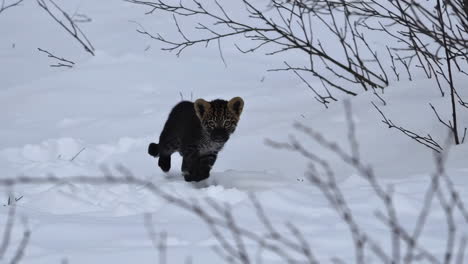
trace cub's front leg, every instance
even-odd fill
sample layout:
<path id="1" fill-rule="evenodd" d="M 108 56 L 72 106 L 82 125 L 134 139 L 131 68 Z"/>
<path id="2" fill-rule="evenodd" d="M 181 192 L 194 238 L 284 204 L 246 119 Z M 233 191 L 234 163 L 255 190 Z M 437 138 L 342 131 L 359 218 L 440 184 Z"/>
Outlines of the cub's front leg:
<path id="1" fill-rule="evenodd" d="M 181 170 L 185 180 L 186 181 L 188 182 L 195 181 L 195 177 L 194 179 L 195 174 L 198 157 L 196 156 L 190 156 L 186 155 L 188 156 L 183 156 L 182 166 Z"/>
<path id="2" fill-rule="evenodd" d="M 181 168 L 185 181 L 189 182 L 193 181 L 197 181 L 197 175 L 199 159 L 199 155 L 198 146 L 194 144 L 190 144 L 183 147 L 181 153 L 183 157 L 182 168 Z"/>
<path id="3" fill-rule="evenodd" d="M 210 172 L 217 158 L 217 153 L 208 153 L 206 154 L 202 154 L 198 157 L 198 161 L 195 167 L 194 168 L 195 176 L 194 174 L 195 181 L 201 181 L 206 179 L 210 176 Z"/>
<path id="4" fill-rule="evenodd" d="M 184 177 L 186 181 L 196 181 L 198 182 L 206 179 L 209 177 L 211 169 L 215 162 L 217 157 L 217 153 L 211 153 L 207 154 L 192 156 L 193 157 L 187 156 L 183 158 L 182 169 Z"/>

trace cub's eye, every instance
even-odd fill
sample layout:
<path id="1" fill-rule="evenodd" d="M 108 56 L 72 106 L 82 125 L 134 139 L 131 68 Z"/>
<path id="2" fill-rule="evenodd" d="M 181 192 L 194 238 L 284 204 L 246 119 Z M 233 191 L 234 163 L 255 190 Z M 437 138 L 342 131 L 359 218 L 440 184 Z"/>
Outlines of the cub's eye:
<path id="1" fill-rule="evenodd" d="M 207 127 L 212 128 L 214 128 L 216 124 L 215 123 L 214 121 L 210 120 L 208 121 L 207 122 Z"/>
<path id="2" fill-rule="evenodd" d="M 232 122 L 230 121 L 224 121 L 224 127 L 229 128 L 232 124 Z"/>

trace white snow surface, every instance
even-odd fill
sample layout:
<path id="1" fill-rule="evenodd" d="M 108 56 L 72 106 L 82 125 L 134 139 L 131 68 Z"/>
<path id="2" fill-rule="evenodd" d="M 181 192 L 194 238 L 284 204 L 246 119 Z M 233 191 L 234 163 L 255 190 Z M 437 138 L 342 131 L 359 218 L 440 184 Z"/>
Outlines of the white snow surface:
<path id="1" fill-rule="evenodd" d="M 147 9 L 121 1 L 72 0 L 59 2 L 67 11 L 87 14 L 93 21 L 79 24 L 97 49 L 95 57 L 89 55 L 33 1 L 27 1 L 0 14 L 0 177 L 15 177 L 19 175 L 42 177 L 52 174 L 64 178 L 77 175 L 98 176 L 111 172 L 119 176 L 118 166 L 123 166 L 139 178 L 150 181 L 178 198 L 200 200 L 208 198 L 231 206 L 238 224 L 260 234 L 265 228 L 256 216 L 248 194 L 255 193 L 274 225 L 283 231 L 288 221 L 300 228 L 318 259 L 327 264 L 335 255 L 350 263 L 354 263 L 354 250 L 348 229 L 318 190 L 306 178 L 307 160 L 296 153 L 275 149 L 265 144 L 265 139 L 287 141 L 289 135 L 295 135 L 312 151 L 329 161 L 358 221 L 385 249 L 389 249 L 388 228 L 373 216 L 382 207 L 368 183 L 331 153 L 294 130 L 292 124 L 298 121 L 319 131 L 348 150 L 346 123 L 343 105 L 339 102 L 326 109 L 316 102 L 311 91 L 292 74 L 265 71 L 282 65 L 282 59 L 260 53 L 243 55 L 228 40 L 222 45 L 227 68 L 221 60 L 216 45 L 190 47 L 180 56 L 160 50 L 163 45 L 136 32 L 135 20 L 151 32 L 166 32 L 167 36 L 176 37 L 171 16 L 143 14 Z M 167 232 L 167 263 L 182 263 L 189 257 L 193 263 L 221 263 L 222 259 L 211 249 L 216 242 L 206 225 L 194 214 L 169 203 L 140 186 L 69 184 L 14 186 L 14 196 L 23 198 L 17 202 L 18 215 L 11 243 L 4 260 L 10 259 L 21 238 L 23 218 L 31 232 L 31 239 L 21 263 L 58 263 L 65 259 L 70 263 L 157 263 L 158 255 L 144 226 L 144 214 L 151 214 L 156 232 Z M 398 216 L 405 226 L 413 228 L 434 168 L 433 154 L 426 148 L 384 125 L 370 102 L 376 102 L 395 123 L 405 125 L 421 133 L 430 133 L 442 143 L 447 133 L 428 107 L 428 102 L 436 103 L 444 117 L 451 117 L 446 98 L 442 98 L 432 80 L 416 75 L 413 81 L 395 82 L 388 87 L 384 96 L 389 105 L 383 106 L 373 94 L 361 94 L 351 100 L 362 156 L 374 169 L 381 183 L 393 185 Z M 208 180 L 199 184 L 185 183 L 180 174 L 181 158 L 175 153 L 170 173 L 164 175 L 154 159 L 147 154 L 147 145 L 157 139 L 171 107 L 182 99 L 244 97 L 245 107 L 238 128 L 221 153 Z M 462 198 L 468 202 L 468 144 L 451 148 L 446 168 Z M 447 231 L 443 212 L 436 202 L 421 240 L 439 257 L 444 253 Z M 36 49 L 43 48 L 77 63 L 72 69 L 48 67 L 54 61 Z M 6 222 L 8 205 L 0 208 L 0 227 Z M 263 255 L 263 263 L 278 263 L 273 254 Z M 6 205 L 8 192 L 1 188 L 1 203 Z M 246 243 L 253 258 L 259 246 Z M 461 111 L 459 118 L 466 125 L 468 114 Z M 299 55 L 291 54 L 290 61 L 302 61 Z M 466 83 L 468 78 L 456 75 L 457 82 Z M 456 223 L 464 223 L 460 216 L 456 214 Z M 461 233 L 467 234 L 468 230 L 460 225 Z M 466 88 L 461 95 L 468 96 Z"/>

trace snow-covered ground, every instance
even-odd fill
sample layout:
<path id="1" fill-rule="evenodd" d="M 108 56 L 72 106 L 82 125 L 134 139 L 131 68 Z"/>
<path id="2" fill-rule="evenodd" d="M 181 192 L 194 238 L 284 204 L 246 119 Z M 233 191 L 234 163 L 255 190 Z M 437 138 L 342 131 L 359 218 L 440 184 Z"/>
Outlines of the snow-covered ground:
<path id="1" fill-rule="evenodd" d="M 314 100 L 310 90 L 292 74 L 265 71 L 282 64 L 276 57 L 257 54 L 242 55 L 227 41 L 223 49 L 227 67 L 222 63 L 216 46 L 190 48 L 180 57 L 160 50 L 161 44 L 135 32 L 139 22 L 148 30 L 171 32 L 172 18 L 157 15 L 147 16 L 144 9 L 122 1 L 72 0 L 61 3 L 68 12 L 85 13 L 93 22 L 80 24 L 97 50 L 95 57 L 89 55 L 32 0 L 0 14 L 0 177 L 14 177 L 20 175 L 39 177 L 51 174 L 61 177 L 80 175 L 99 176 L 109 170 L 119 175 L 115 167 L 121 165 L 131 171 L 136 177 L 147 180 L 179 198 L 198 199 L 210 198 L 218 202 L 230 204 L 238 224 L 256 232 L 265 229 L 257 218 L 248 194 L 252 192 L 257 196 L 274 225 L 283 230 L 287 221 L 301 228 L 318 259 L 328 262 L 334 255 L 353 263 L 354 253 L 348 230 L 319 191 L 304 178 L 308 161 L 296 153 L 274 149 L 264 143 L 266 138 L 286 142 L 290 133 L 304 139 L 291 126 L 296 120 L 313 128 L 348 149 L 346 123 L 342 104 L 338 102 L 326 110 Z M 144 213 L 151 213 L 156 232 L 167 232 L 168 263 L 181 263 L 189 257 L 196 263 L 219 263 L 223 260 L 211 249 L 216 243 L 208 228 L 198 217 L 150 193 L 142 186 L 96 186 L 70 183 L 58 185 L 16 186 L 13 191 L 16 197 L 23 197 L 17 203 L 18 219 L 25 218 L 32 234 L 22 263 L 58 263 L 65 258 L 71 263 L 156 263 L 159 252 L 154 248 L 144 224 Z M 174 154 L 172 171 L 165 175 L 146 151 L 149 142 L 157 140 L 170 108 L 182 99 L 244 97 L 245 106 L 238 129 L 220 154 L 209 181 L 199 184 L 186 183 L 180 175 L 181 158 Z M 372 108 L 371 101 L 380 102 L 369 93 L 351 99 L 362 156 L 375 170 L 382 183 L 393 184 L 398 215 L 405 225 L 412 227 L 423 201 L 430 175 L 434 170 L 432 153 L 426 148 L 382 124 L 380 115 Z M 416 77 L 414 82 L 403 81 L 390 86 L 384 94 L 390 105 L 380 106 L 394 122 L 406 125 L 418 131 L 427 131 L 442 141 L 447 133 L 427 105 L 428 101 L 443 106 L 448 98 L 441 98 L 432 81 Z M 375 239 L 386 245 L 390 242 L 386 226 L 374 218 L 374 211 L 383 207 L 367 183 L 330 153 L 310 140 L 304 140 L 305 146 L 330 162 L 358 220 Z M 451 148 L 447 169 L 462 197 L 468 202 L 468 144 Z M 443 211 L 436 205 L 422 238 L 438 257 L 445 251 L 446 226 Z M 43 48 L 75 62 L 73 69 L 48 67 L 54 61 L 36 49 Z M 9 260 L 21 237 L 22 226 L 18 220 L 5 260 Z M 0 208 L 0 227 L 5 223 L 8 205 Z M 7 191 L 3 189 L 0 203 L 7 204 Z M 274 259 L 265 254 L 263 263 L 274 263 Z M 458 83 L 466 83 L 467 77 L 456 76 Z M 468 120 L 466 111 L 460 114 L 459 120 Z M 256 252 L 256 245 L 249 245 L 249 252 Z M 468 230 L 460 226 L 458 231 L 466 235 Z M 464 223 L 457 213 L 455 222 Z M 461 95 L 468 96 L 466 88 Z"/>

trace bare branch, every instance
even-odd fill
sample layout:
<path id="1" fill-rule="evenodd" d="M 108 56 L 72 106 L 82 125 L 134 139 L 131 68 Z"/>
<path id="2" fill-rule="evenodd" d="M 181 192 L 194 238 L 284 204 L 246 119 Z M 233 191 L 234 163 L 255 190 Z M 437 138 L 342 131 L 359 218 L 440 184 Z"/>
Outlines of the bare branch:
<path id="1" fill-rule="evenodd" d="M 0 7 L 0 14 L 4 11 L 10 8 L 17 6 L 25 0 L 18 0 L 14 1 L 9 4 L 6 3 L 6 0 L 2 0 Z"/>
<path id="2" fill-rule="evenodd" d="M 418 134 L 403 127 L 395 125 L 391 120 L 387 118 L 381 110 L 373 103 L 372 103 L 374 107 L 375 107 L 382 117 L 383 118 L 382 122 L 387 125 L 388 125 L 389 128 L 394 128 L 398 130 L 407 136 L 411 138 L 421 144 L 437 152 L 441 152 L 443 150 L 441 146 L 431 137 L 431 135 L 424 136 L 418 135 Z"/>
<path id="3" fill-rule="evenodd" d="M 311 14 L 311 11 L 294 1 L 290 5 L 276 1 L 272 1 L 272 8 L 279 16 L 281 21 L 274 21 L 271 15 L 266 11 L 262 11 L 247 0 L 242 0 L 248 14 L 249 19 L 245 21 L 232 19 L 222 5 L 214 1 L 218 9 L 208 9 L 200 2 L 192 0 L 187 3 L 173 3 L 164 1 L 150 2 L 135 0 L 126 0 L 127 2 L 150 7 L 153 14 L 156 10 L 171 13 L 174 18 L 174 23 L 181 40 L 169 40 L 159 34 L 154 35 L 144 30 L 137 29 L 139 33 L 146 35 L 167 45 L 163 50 L 175 51 L 178 56 L 184 49 L 199 44 L 207 45 L 211 42 L 235 36 L 242 36 L 257 44 L 253 47 L 245 49 L 235 46 L 243 53 L 253 52 L 266 46 L 274 47 L 275 51 L 265 53 L 270 56 L 294 50 L 304 53 L 310 60 L 310 64 L 303 69 L 322 82 L 326 82 L 330 86 L 351 95 L 358 94 L 351 88 L 345 88 L 342 82 L 351 82 L 356 88 L 361 87 L 365 90 L 372 88 L 382 88 L 389 84 L 386 75 L 381 66 L 380 60 L 361 33 L 357 31 L 351 17 L 346 15 L 344 22 L 338 22 L 330 6 L 327 16 L 332 17 L 334 26 L 328 27 L 329 21 L 316 14 Z M 313 40 L 311 18 L 318 17 L 318 22 L 323 24 L 342 44 L 343 54 L 336 54 L 326 51 L 320 40 Z M 176 17 L 185 18 L 184 17 L 205 17 L 210 21 L 207 25 L 199 23 L 194 29 L 209 35 L 207 37 L 193 38 L 184 33 Z M 328 95 L 324 96 L 317 94 L 316 90 L 311 88 L 320 103 L 327 105 L 329 99 L 334 101 L 334 97 L 326 87 Z M 344 37 L 339 30 L 340 26 L 353 29 L 349 37 Z M 297 69 L 288 66 L 287 70 L 292 70 L 301 80 L 306 81 L 298 73 Z M 365 57 L 360 50 L 363 46 L 371 56 L 371 59 Z M 326 78 L 330 74 L 335 75 L 337 79 Z M 353 45 L 346 44 L 348 40 L 352 41 Z M 320 63 L 323 67 L 313 66 Z"/>
<path id="4" fill-rule="evenodd" d="M 22 258 L 23 258 L 28 244 L 30 239 L 31 233 L 31 231 L 27 230 L 25 231 L 24 232 L 22 238 L 18 247 L 16 251 L 15 250 L 15 254 L 10 262 L 12 264 L 17 264 L 21 262 Z"/>
<path id="5" fill-rule="evenodd" d="M 75 63 L 71 61 L 64 58 L 61 58 L 54 55 L 48 51 L 40 48 L 38 48 L 39 51 L 47 54 L 49 58 L 51 58 L 55 59 L 59 61 L 57 64 L 51 64 L 50 67 L 67 67 L 71 68 L 73 67 Z"/>
<path id="6" fill-rule="evenodd" d="M 146 229 L 148 233 L 148 235 L 154 247 L 158 250 L 159 258 L 159 264 L 166 264 L 167 262 L 166 252 L 167 244 L 166 246 L 167 235 L 164 231 L 159 234 L 159 239 L 153 226 L 152 219 L 152 215 L 148 213 L 144 215 L 144 224 Z"/>
<path id="7" fill-rule="evenodd" d="M 16 206 L 17 205 L 13 204 L 9 206 L 9 207 L 7 219 L 3 232 L 2 240 L 0 246 L 0 261 L 3 258 L 9 246 L 10 246 L 11 234 L 14 225 L 14 221 L 16 209 Z"/>
<path id="8" fill-rule="evenodd" d="M 72 36 L 75 40 L 79 42 L 85 50 L 94 56 L 94 48 L 93 46 L 86 36 L 78 26 L 73 20 L 71 16 L 62 9 L 52 0 L 37 0 L 37 2 L 41 8 L 45 10 L 54 21 L 55 21 Z M 58 16 L 51 10 L 46 2 L 48 2 L 52 4 L 56 11 L 60 13 L 67 20 L 64 22 L 58 18 Z M 64 24 L 68 21 L 68 25 Z"/>
<path id="9" fill-rule="evenodd" d="M 308 175 L 312 183 L 320 190 L 350 229 L 354 240 L 357 263 L 362 263 L 363 250 L 366 249 L 378 256 L 383 263 L 412 263 L 423 260 L 428 263 L 451 263 L 456 260 L 461 264 L 466 246 L 466 240 L 461 240 L 458 247 L 456 246 L 457 224 L 455 220 L 455 210 L 459 211 L 468 224 L 467 211 L 459 194 L 444 168 L 451 138 L 448 139 L 444 147 L 445 151 L 441 154 L 435 152 L 436 172 L 431 175 L 431 180 L 424 197 L 423 205 L 415 221 L 415 229 L 411 232 L 400 224 L 392 198 L 393 188 L 385 188 L 379 183 L 370 166 L 363 164 L 358 149 L 355 133 L 355 127 L 353 122 L 349 103 L 345 103 L 348 131 L 348 141 L 351 147 L 351 153 L 347 152 L 337 144 L 326 139 L 323 135 L 311 128 L 297 123 L 296 128 L 322 146 L 336 154 L 342 161 L 350 165 L 360 173 L 358 174 L 371 185 L 374 192 L 386 208 L 386 213 L 378 211 L 375 216 L 384 223 L 389 229 L 392 245 L 392 255 L 387 254 L 372 238 L 372 234 L 365 233 L 354 219 L 352 212 L 347 204 L 346 199 L 336 180 L 329 164 L 317 155 L 311 152 L 295 139 L 291 138 L 290 143 L 279 143 L 268 141 L 271 146 L 295 151 L 299 153 L 310 161 Z M 436 198 L 440 203 L 446 218 L 447 233 L 445 253 L 442 259 L 438 259 L 431 249 L 425 248 L 419 239 L 429 218 L 433 202 Z M 401 242 L 406 246 L 406 253 L 401 255 Z M 336 258 L 334 262 L 341 263 Z"/>

